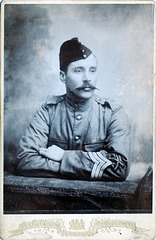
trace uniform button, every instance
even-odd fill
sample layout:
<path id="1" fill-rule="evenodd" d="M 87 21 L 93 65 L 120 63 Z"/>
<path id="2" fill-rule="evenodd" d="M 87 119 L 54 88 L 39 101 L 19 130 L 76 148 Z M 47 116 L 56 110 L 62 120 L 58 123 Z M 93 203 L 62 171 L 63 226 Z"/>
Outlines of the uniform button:
<path id="1" fill-rule="evenodd" d="M 81 138 L 78 136 L 76 136 L 74 137 L 75 141 L 77 141 Z"/>
<path id="2" fill-rule="evenodd" d="M 87 57 L 85 53 L 83 56 L 85 59 Z"/>
<path id="3" fill-rule="evenodd" d="M 79 120 L 83 119 L 82 118 L 82 116 L 81 115 L 77 115 L 76 119 Z"/>
<path id="4" fill-rule="evenodd" d="M 86 50 L 82 49 L 82 53 L 83 52 Z"/>
<path id="5" fill-rule="evenodd" d="M 95 99 L 98 101 L 102 100 L 98 97 Z"/>

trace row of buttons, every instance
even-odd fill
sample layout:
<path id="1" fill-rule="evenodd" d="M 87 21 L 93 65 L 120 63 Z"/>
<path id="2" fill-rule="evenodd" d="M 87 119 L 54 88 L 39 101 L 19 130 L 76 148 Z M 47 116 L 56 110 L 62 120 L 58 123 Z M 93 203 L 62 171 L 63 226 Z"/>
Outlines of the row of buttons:
<path id="1" fill-rule="evenodd" d="M 82 118 L 82 114 L 81 116 L 80 114 L 76 116 L 77 121 L 78 120 L 81 120 Z M 78 141 L 80 138 L 80 136 L 76 135 L 74 138 L 75 141 Z"/>

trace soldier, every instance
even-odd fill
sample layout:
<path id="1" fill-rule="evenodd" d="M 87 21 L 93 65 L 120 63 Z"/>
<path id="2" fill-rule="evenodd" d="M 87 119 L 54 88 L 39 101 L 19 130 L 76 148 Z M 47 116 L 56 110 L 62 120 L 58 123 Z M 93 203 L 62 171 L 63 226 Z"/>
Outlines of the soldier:
<path id="1" fill-rule="evenodd" d="M 125 113 L 122 106 L 118 106 L 111 102 L 99 97 L 94 94 L 97 78 L 97 70 L 98 64 L 95 56 L 90 49 L 79 42 L 77 37 L 63 43 L 60 49 L 60 78 L 66 87 L 66 94 L 61 96 L 49 96 L 46 102 L 36 113 L 25 134 L 20 141 L 20 146 L 16 164 L 16 168 L 17 174 L 25 176 L 56 177 L 60 178 L 75 179 L 97 180 L 108 181 L 121 181 L 125 180 L 128 174 L 129 170 L 128 151 L 129 153 L 129 137 L 130 127 Z"/>

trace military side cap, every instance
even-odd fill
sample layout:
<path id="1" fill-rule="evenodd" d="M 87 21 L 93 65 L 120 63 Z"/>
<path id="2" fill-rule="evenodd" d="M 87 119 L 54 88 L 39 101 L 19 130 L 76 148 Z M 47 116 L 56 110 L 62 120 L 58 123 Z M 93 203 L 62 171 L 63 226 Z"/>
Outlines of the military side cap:
<path id="1" fill-rule="evenodd" d="M 65 42 L 61 45 L 60 50 L 59 58 L 60 60 L 60 70 L 65 71 L 66 71 L 67 67 L 69 64 L 70 63 L 78 60 L 85 59 L 90 55 L 92 54 L 92 51 L 80 42 L 79 43 L 78 38 L 72 38 L 72 39 Z"/>

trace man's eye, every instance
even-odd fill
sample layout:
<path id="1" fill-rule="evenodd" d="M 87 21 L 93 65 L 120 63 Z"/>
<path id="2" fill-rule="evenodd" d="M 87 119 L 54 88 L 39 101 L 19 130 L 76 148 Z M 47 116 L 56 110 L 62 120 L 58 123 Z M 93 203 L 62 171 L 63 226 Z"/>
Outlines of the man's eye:
<path id="1" fill-rule="evenodd" d="M 92 68 L 91 67 L 90 72 L 96 72 L 96 68 Z"/>
<path id="2" fill-rule="evenodd" d="M 83 71 L 81 69 L 77 68 L 76 67 L 73 71 L 76 73 L 81 73 Z"/>

